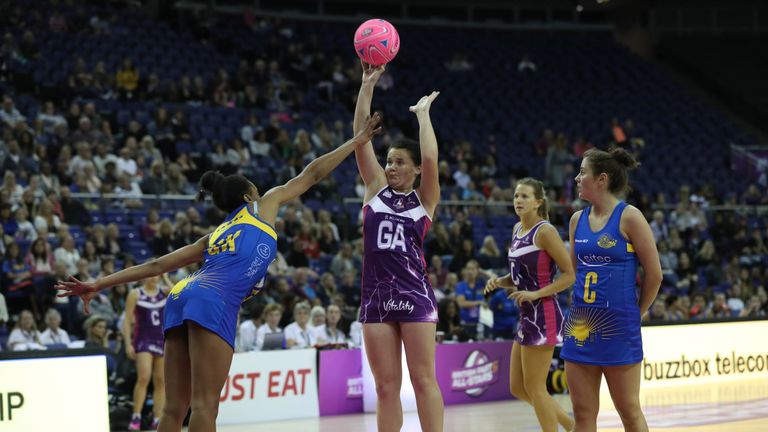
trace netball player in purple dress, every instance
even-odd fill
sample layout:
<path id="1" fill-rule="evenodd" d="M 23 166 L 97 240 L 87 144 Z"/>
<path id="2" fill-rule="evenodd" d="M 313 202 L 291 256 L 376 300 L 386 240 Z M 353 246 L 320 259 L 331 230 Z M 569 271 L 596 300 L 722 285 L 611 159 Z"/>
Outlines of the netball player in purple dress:
<path id="1" fill-rule="evenodd" d="M 376 383 L 378 432 L 400 431 L 403 423 L 400 389 L 402 380 L 401 348 L 404 344 L 410 377 L 414 388 L 421 428 L 424 432 L 443 431 L 443 401 L 435 376 L 435 339 L 437 316 L 437 304 L 427 276 L 424 258 L 423 241 L 440 197 L 438 174 L 438 148 L 429 113 L 430 106 L 439 93 L 434 92 L 409 108 L 416 114 L 420 129 L 418 142 L 401 140 L 393 144 L 387 152 L 386 167 L 382 169 L 370 142 L 357 148 L 355 154 L 359 170 L 365 185 L 363 220 L 364 254 L 360 319 L 362 323 L 367 356 Z M 363 78 L 355 112 L 354 129 L 360 131 L 369 113 L 374 87 L 385 68 L 363 64 Z M 418 176 L 421 183 L 416 187 Z"/>
<path id="2" fill-rule="evenodd" d="M 165 400 L 164 363 L 163 313 L 169 288 L 165 289 L 159 285 L 160 277 L 154 276 L 144 280 L 143 286 L 133 290 L 127 296 L 125 308 L 125 316 L 122 328 L 128 358 L 136 362 L 137 378 L 133 392 L 133 414 L 128 430 L 140 430 L 141 422 L 141 414 L 145 401 L 148 384 L 151 378 L 153 383 L 154 417 L 152 424 L 152 430 L 157 429 Z"/>
<path id="3" fill-rule="evenodd" d="M 548 221 L 548 213 L 543 184 L 539 181 L 531 178 L 519 180 L 515 190 L 514 201 L 515 210 L 521 221 L 514 226 L 512 241 L 508 254 L 510 273 L 503 277 L 490 279 L 486 286 L 486 293 L 499 288 L 505 288 L 511 291 L 510 297 L 518 302 L 520 309 L 520 321 L 514 340 L 511 356 L 510 375 L 510 390 L 515 397 L 532 404 L 543 432 L 558 431 L 558 422 L 567 430 L 573 429 L 574 422 L 547 392 L 546 381 L 555 345 L 562 342 L 562 328 L 563 316 L 555 295 L 573 284 L 575 279 L 573 266 L 566 248 L 557 231 Z M 560 276 L 555 279 L 556 269 L 560 269 Z"/>

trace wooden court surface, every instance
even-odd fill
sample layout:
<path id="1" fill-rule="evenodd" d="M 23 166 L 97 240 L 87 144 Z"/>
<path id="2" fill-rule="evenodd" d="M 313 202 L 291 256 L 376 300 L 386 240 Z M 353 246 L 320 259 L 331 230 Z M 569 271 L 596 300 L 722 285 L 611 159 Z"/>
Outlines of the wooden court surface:
<path id="1" fill-rule="evenodd" d="M 754 380 L 736 383 L 666 388 L 642 393 L 641 397 L 650 429 L 668 432 L 768 432 L 768 380 Z M 520 401 L 500 402 L 450 406 L 445 409 L 445 432 L 492 432 L 535 431 L 540 430 L 532 407 Z M 250 432 L 254 431 L 277 432 L 376 432 L 375 414 L 358 414 L 315 419 L 219 426 L 218 430 L 222 432 Z M 601 411 L 597 426 L 600 431 L 622 431 L 621 423 L 609 400 L 601 397 Z M 420 431 L 416 412 L 409 412 L 404 415 L 403 432 Z M 560 395 L 555 398 L 569 413 L 571 409 L 569 397 Z"/>

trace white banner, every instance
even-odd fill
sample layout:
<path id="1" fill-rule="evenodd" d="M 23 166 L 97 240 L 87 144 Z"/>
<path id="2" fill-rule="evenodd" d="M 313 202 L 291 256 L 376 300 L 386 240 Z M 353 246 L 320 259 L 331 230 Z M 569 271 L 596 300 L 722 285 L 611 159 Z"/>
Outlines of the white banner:
<path id="1" fill-rule="evenodd" d="M 4 432 L 21 432 L 54 430 L 61 431 L 106 432 L 110 430 L 109 426 L 106 360 L 104 356 L 82 356 L 22 359 L 0 360 L 0 430 Z"/>
<path id="2" fill-rule="evenodd" d="M 221 394 L 217 424 L 244 423 L 314 417 L 319 417 L 317 381 L 316 350 L 312 349 L 295 350 L 235 353 L 228 377 Z"/>
<path id="3" fill-rule="evenodd" d="M 642 387 L 649 388 L 676 386 L 683 384 L 702 384 L 760 378 L 768 378 L 768 321 L 736 322 L 642 327 L 644 355 L 642 367 Z"/>

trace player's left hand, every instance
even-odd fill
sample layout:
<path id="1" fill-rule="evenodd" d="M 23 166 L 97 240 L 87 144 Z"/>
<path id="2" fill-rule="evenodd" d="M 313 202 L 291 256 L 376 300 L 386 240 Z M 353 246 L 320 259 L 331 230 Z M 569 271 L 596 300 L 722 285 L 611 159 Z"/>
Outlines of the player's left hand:
<path id="1" fill-rule="evenodd" d="M 515 291 L 508 295 L 508 298 L 515 300 L 519 307 L 524 302 L 532 302 L 540 298 L 537 292 L 529 291 Z"/>
<path id="2" fill-rule="evenodd" d="M 55 285 L 55 289 L 63 291 L 63 293 L 57 295 L 57 297 L 61 297 L 78 296 L 82 299 L 84 312 L 86 315 L 90 314 L 89 304 L 91 300 L 97 296 L 99 290 L 95 283 L 88 283 L 80 281 L 73 276 L 70 276 L 69 281 L 60 281 Z"/>
<path id="3" fill-rule="evenodd" d="M 432 103 L 437 97 L 441 93 L 438 91 L 433 91 L 430 95 L 424 96 L 414 105 L 409 108 L 409 111 L 413 112 L 417 115 L 421 113 L 428 113 L 430 109 Z"/>

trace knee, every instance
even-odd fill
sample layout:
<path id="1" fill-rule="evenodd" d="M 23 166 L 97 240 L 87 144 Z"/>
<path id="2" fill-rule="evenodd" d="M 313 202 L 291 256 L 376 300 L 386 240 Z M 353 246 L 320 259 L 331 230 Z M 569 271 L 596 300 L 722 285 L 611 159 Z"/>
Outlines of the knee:
<path id="1" fill-rule="evenodd" d="M 528 400 L 528 395 L 526 389 L 523 383 L 518 381 L 514 380 L 510 382 L 510 391 L 513 396 L 518 399 L 523 400 Z"/>
<path id="2" fill-rule="evenodd" d="M 419 393 L 428 392 L 436 386 L 436 380 L 434 375 L 430 373 L 424 373 L 414 372 L 416 373 L 411 373 L 410 377 L 415 393 Z"/>
<path id="3" fill-rule="evenodd" d="M 546 388 L 546 384 L 543 382 L 534 382 L 527 379 L 523 384 L 525 393 L 532 399 L 543 397 L 548 395 L 548 392 Z"/>
<path id="4" fill-rule="evenodd" d="M 166 401 L 166 403 L 163 407 L 163 415 L 172 419 L 175 423 L 179 423 L 183 422 L 188 412 L 189 408 L 189 403 L 185 404 L 173 403 L 173 401 Z"/>
<path id="5" fill-rule="evenodd" d="M 219 402 L 219 398 L 193 398 L 191 404 L 191 408 L 194 413 L 199 413 L 203 412 L 208 413 L 214 417 L 218 414 Z"/>
<path id="6" fill-rule="evenodd" d="M 145 388 L 149 385 L 150 378 L 148 374 L 147 375 L 139 374 L 137 377 L 136 385 L 140 387 Z"/>
<path id="7" fill-rule="evenodd" d="M 401 378 L 393 376 L 389 376 L 387 377 L 378 377 L 376 380 L 376 390 L 378 398 L 383 400 L 395 398 L 399 399 L 401 384 Z"/>
<path id="8" fill-rule="evenodd" d="M 589 403 L 579 402 L 571 398 L 573 405 L 573 410 L 574 420 L 579 423 L 583 423 L 585 422 L 590 423 L 595 422 L 598 414 L 599 409 L 599 405 L 594 403 Z"/>
<path id="9" fill-rule="evenodd" d="M 623 423 L 628 424 L 633 424 L 641 420 L 643 416 L 639 401 L 628 401 L 616 405 L 616 409 Z"/>

